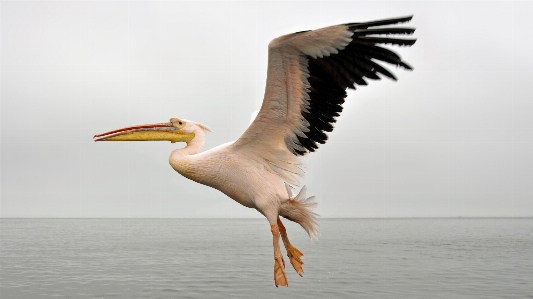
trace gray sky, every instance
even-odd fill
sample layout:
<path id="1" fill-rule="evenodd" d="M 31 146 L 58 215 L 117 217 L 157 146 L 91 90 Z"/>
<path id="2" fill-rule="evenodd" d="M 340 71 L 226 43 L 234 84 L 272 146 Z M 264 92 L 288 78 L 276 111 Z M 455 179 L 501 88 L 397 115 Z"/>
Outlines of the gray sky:
<path id="1" fill-rule="evenodd" d="M 344 110 L 328 142 L 306 159 L 308 194 L 317 196 L 317 212 L 324 217 L 529 216 L 533 216 L 533 101 L 530 91 L 533 84 L 533 2 L 359 2 L 263 2 L 247 3 L 225 2 L 1 2 L 1 217 L 260 217 L 259 213 L 241 206 L 221 193 L 183 178 L 168 165 L 168 156 L 178 145 L 167 142 L 93 143 L 92 135 L 125 126 L 166 121 L 171 117 L 191 119 L 209 125 L 215 132 L 208 134 L 206 149 L 238 138 L 248 125 L 251 113 L 260 108 L 266 76 L 268 42 L 279 35 L 331 25 L 415 14 L 410 26 L 417 27 L 418 42 L 412 47 L 395 49 L 416 69 L 412 72 L 394 70 L 400 81 L 383 80 L 349 93 Z"/>

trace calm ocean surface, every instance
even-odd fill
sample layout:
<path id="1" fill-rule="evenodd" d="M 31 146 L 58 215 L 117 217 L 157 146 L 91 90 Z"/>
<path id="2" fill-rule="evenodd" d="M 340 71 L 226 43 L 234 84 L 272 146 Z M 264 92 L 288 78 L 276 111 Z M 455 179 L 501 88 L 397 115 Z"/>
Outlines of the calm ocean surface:
<path id="1" fill-rule="evenodd" d="M 275 288 L 273 281 L 273 255 L 270 228 L 265 219 L 0 219 L 0 298 L 283 298 L 533 298 L 533 219 L 320 219 L 320 241 L 310 241 L 304 231 L 295 224 L 286 223 L 291 242 L 304 253 L 304 278 L 297 275 L 286 258 L 289 287 Z"/>

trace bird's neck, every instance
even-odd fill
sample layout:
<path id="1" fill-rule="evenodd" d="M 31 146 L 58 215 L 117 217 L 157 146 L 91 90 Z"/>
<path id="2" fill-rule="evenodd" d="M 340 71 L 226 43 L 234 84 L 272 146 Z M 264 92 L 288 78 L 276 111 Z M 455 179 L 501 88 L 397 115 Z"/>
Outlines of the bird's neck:
<path id="1" fill-rule="evenodd" d="M 198 154 L 202 149 L 205 143 L 205 132 L 201 129 L 199 129 L 194 131 L 195 137 L 190 141 L 189 141 L 185 147 L 177 150 L 180 154 L 185 156 Z"/>
<path id="2" fill-rule="evenodd" d="M 202 149 L 205 143 L 205 132 L 200 129 L 194 132 L 196 136 L 190 141 L 189 141 L 185 147 L 180 149 L 174 150 L 170 156 L 169 162 L 173 169 L 174 169 L 181 174 L 189 178 L 191 178 L 194 174 L 193 159 L 194 155 L 198 154 Z"/>

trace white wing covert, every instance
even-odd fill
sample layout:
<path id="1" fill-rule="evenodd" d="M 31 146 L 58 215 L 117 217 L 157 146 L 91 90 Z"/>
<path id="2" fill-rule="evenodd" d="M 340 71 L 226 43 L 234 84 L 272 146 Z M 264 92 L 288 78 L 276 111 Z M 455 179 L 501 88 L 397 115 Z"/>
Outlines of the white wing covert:
<path id="1" fill-rule="evenodd" d="M 410 21 L 412 16 L 405 17 L 360 23 L 352 23 L 333 26 L 311 31 L 303 31 L 278 37 L 269 43 L 267 81 L 264 99 L 260 110 L 255 120 L 237 141 L 233 145 L 233 149 L 241 154 L 265 159 L 276 173 L 285 181 L 298 186 L 298 176 L 303 176 L 302 164 L 297 157 L 316 150 L 319 144 L 324 144 L 327 139 L 326 132 L 331 132 L 337 117 L 342 110 L 347 88 L 355 89 L 355 85 L 367 85 L 365 78 L 377 80 L 381 79 L 378 74 L 396 80 L 395 76 L 376 61 L 385 62 L 409 70 L 413 69 L 401 60 L 400 55 L 378 45 L 385 44 L 404 46 L 412 46 L 417 39 L 391 38 L 387 35 L 412 34 L 416 29 L 405 27 L 394 27 L 386 26 Z"/>

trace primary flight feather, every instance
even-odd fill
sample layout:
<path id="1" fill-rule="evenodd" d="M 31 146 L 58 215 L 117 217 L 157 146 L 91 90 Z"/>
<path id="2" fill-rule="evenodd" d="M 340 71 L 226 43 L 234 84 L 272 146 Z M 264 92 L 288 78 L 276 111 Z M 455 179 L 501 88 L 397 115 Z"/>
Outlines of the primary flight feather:
<path id="1" fill-rule="evenodd" d="M 307 198 L 305 185 L 295 197 L 291 190 L 292 186 L 299 186 L 299 179 L 303 177 L 301 156 L 314 151 L 327 140 L 327 132 L 333 131 L 333 125 L 341 112 L 348 88 L 355 89 L 357 85 L 367 85 L 367 79 L 379 80 L 384 76 L 396 81 L 396 76 L 379 63 L 383 62 L 409 70 L 413 69 L 399 57 L 401 56 L 381 45 L 412 46 L 417 39 L 399 38 L 394 35 L 411 35 L 415 28 L 390 26 L 410 21 L 412 16 L 338 25 L 315 30 L 298 32 L 276 38 L 269 43 L 267 81 L 264 98 L 261 108 L 254 121 L 238 140 L 201 152 L 208 127 L 196 122 L 172 117 L 169 122 L 128 127 L 93 136 L 95 141 L 132 141 L 165 140 L 188 143 L 185 147 L 172 152 L 168 162 L 177 172 L 190 179 L 219 190 L 239 203 L 250 208 L 255 208 L 268 219 L 273 237 L 274 251 L 274 281 L 276 286 L 288 286 L 285 265 L 280 249 L 279 238 L 283 240 L 290 261 L 297 273 L 303 276 L 302 253 L 290 243 L 280 216 L 300 224 L 312 238 L 317 233 L 317 215 L 311 210 L 316 204 L 311 197 Z"/>

